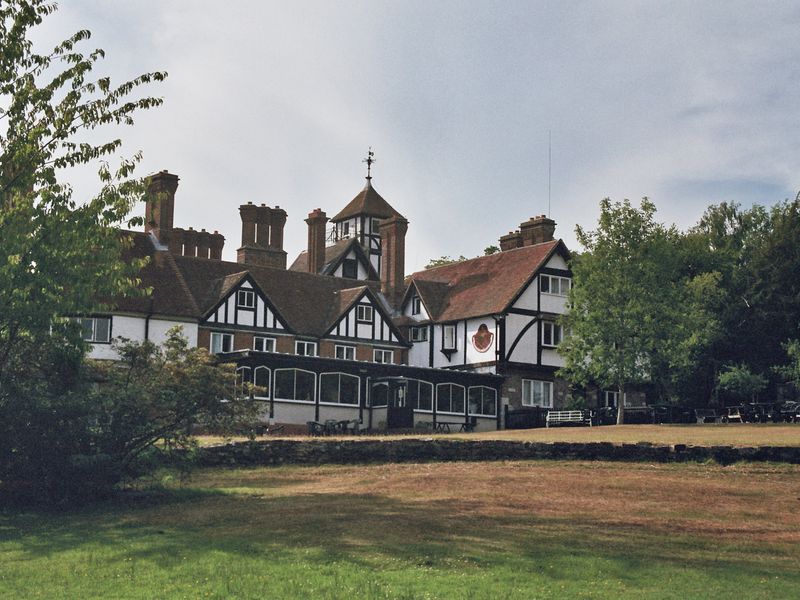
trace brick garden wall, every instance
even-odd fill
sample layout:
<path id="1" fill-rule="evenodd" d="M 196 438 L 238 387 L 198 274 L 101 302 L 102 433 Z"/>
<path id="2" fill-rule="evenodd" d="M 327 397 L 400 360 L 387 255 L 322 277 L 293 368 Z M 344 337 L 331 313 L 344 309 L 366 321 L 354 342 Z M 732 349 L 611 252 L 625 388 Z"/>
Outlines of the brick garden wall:
<path id="1" fill-rule="evenodd" d="M 278 440 L 247 442 L 204 448 L 199 451 L 199 463 L 204 466 L 220 466 L 227 465 L 246 466 L 291 464 L 306 465 L 331 464 L 359 464 L 399 462 L 529 460 L 591 460 L 669 462 L 702 462 L 710 460 L 723 464 L 745 461 L 767 461 L 800 464 L 800 447 L 735 447 L 723 446 L 705 447 L 680 445 L 670 446 L 659 446 L 647 444 L 575 443 L 548 443 L 493 441 L 467 441 L 431 439 L 368 441 L 346 440 L 312 440 L 308 441 Z"/>

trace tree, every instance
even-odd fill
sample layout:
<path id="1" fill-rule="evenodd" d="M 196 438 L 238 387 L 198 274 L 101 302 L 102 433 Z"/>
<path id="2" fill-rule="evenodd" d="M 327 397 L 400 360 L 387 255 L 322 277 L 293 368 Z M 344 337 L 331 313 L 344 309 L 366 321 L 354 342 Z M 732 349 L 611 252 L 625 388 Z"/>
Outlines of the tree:
<path id="1" fill-rule="evenodd" d="M 800 389 L 800 340 L 791 340 L 784 344 L 784 348 L 788 357 L 789 361 L 787 365 L 780 365 L 773 368 L 775 372 L 784 378 L 785 382 L 792 384 L 795 388 Z"/>
<path id="2" fill-rule="evenodd" d="M 235 376 L 232 365 L 219 365 L 205 349 L 191 348 L 177 327 L 170 331 L 163 348 L 148 342 L 114 341 L 120 359 L 115 362 L 82 362 L 80 353 L 71 356 L 49 345 L 48 363 L 54 370 L 36 382 L 36 394 L 23 393 L 17 403 L 0 406 L 0 481 L 18 497 L 51 503 L 80 500 L 108 493 L 118 482 L 143 474 L 159 463 L 164 452 L 183 458 L 194 443 L 189 436 L 189 426 L 196 423 L 217 429 L 228 429 L 240 421 L 247 422 L 255 417 L 256 406 L 247 396 L 235 394 Z M 68 380 L 61 374 L 60 369 L 72 374 Z"/>
<path id="3" fill-rule="evenodd" d="M 673 228 L 667 228 L 655 221 L 656 206 L 645 197 L 637 210 L 627 201 L 612 203 L 608 198 L 602 201 L 598 229 L 587 232 L 578 226 L 575 233 L 585 250 L 572 262 L 573 281 L 568 310 L 563 319 L 568 335 L 558 348 L 567 361 L 560 373 L 573 383 L 583 386 L 593 384 L 619 391 L 618 424 L 624 423 L 624 396 L 632 385 L 648 383 L 667 394 L 673 392 L 672 373 L 690 362 L 693 349 L 703 341 L 697 334 L 699 325 L 710 316 L 694 303 L 692 286 L 682 272 L 678 247 L 679 233 Z M 707 280 L 694 285 L 701 287 L 713 287 L 715 282 Z"/>
<path id="4" fill-rule="evenodd" d="M 452 258 L 449 256 L 442 256 L 438 258 L 431 259 L 425 267 L 425 269 L 429 269 L 450 264 L 467 260 L 465 256 L 462 255 L 457 258 Z"/>
<path id="5" fill-rule="evenodd" d="M 59 317 L 91 312 L 102 307 L 100 299 L 136 292 L 135 272 L 141 265 L 120 260 L 127 239 L 111 227 L 123 221 L 143 192 L 142 181 L 129 178 L 140 156 L 122 161 L 113 171 L 106 162 L 121 146 L 120 138 L 98 143 L 88 140 L 88 134 L 105 125 L 132 125 L 134 113 L 160 105 L 161 98 L 132 97 L 141 85 L 164 79 L 166 73 L 148 73 L 114 87 L 108 77 L 91 78 L 93 69 L 104 54 L 100 49 L 83 54 L 78 47 L 90 39 L 89 31 L 78 31 L 45 54 L 36 52 L 31 41 L 31 31 L 56 9 L 44 0 L 8 0 L 0 4 L 0 238 L 0 404 L 10 401 L 4 387 L 30 369 L 37 353 L 27 351 L 47 343 L 80 345 L 76 330 L 59 321 Z M 61 173 L 70 167 L 98 161 L 101 191 L 83 204 L 72 200 L 70 187 L 61 182 Z"/>
<path id="6" fill-rule="evenodd" d="M 743 365 L 732 365 L 726 366 L 724 371 L 719 374 L 718 379 L 718 385 L 720 390 L 730 395 L 739 401 L 748 401 L 755 402 L 759 393 L 764 390 L 767 385 L 768 381 L 766 377 L 752 372 L 747 366 Z"/>
<path id="7" fill-rule="evenodd" d="M 772 367 L 783 362 L 783 344 L 800 336 L 800 280 L 796 275 L 800 270 L 800 211 L 797 200 L 778 203 L 769 210 L 757 205 L 745 210 L 738 205 L 725 203 L 709 207 L 698 224 L 684 237 L 683 248 L 684 269 L 687 274 L 714 274 L 719 280 L 718 295 L 706 298 L 708 310 L 714 313 L 719 323 L 718 335 L 694 364 L 690 388 L 707 396 L 714 387 L 723 364 L 746 365 L 756 373 L 775 373 Z"/>

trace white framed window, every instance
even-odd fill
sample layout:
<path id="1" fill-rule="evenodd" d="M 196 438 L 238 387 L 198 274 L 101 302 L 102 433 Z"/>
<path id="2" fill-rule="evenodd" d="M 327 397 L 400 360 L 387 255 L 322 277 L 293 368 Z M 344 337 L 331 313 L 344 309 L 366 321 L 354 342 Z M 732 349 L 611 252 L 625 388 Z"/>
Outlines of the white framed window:
<path id="1" fill-rule="evenodd" d="M 423 327 L 411 327 L 410 332 L 411 342 L 424 342 L 428 340 L 428 327 L 427 326 Z"/>
<path id="2" fill-rule="evenodd" d="M 473 386 L 468 389 L 469 405 L 469 414 L 473 415 L 496 416 L 497 412 L 497 391 L 493 388 L 485 386 Z"/>
<path id="3" fill-rule="evenodd" d="M 563 338 L 563 330 L 562 326 L 556 323 L 548 321 L 542 322 L 542 346 L 555 347 L 560 344 Z"/>
<path id="4" fill-rule="evenodd" d="M 373 361 L 377 363 L 389 364 L 393 364 L 393 351 L 384 349 L 373 349 Z"/>
<path id="5" fill-rule="evenodd" d="M 300 401 L 305 402 L 312 402 L 315 400 L 316 388 L 316 377 L 313 372 L 297 369 L 275 369 L 274 395 L 276 399 Z"/>
<path id="6" fill-rule="evenodd" d="M 571 285 L 571 281 L 569 278 L 547 275 L 540 275 L 540 291 L 543 293 L 562 296 L 568 296 Z"/>
<path id="7" fill-rule="evenodd" d="M 336 404 L 359 405 L 360 394 L 359 377 L 344 373 L 322 373 L 320 376 L 320 402 Z"/>
<path id="8" fill-rule="evenodd" d="M 437 404 L 437 412 L 446 412 L 463 414 L 465 406 L 465 387 L 457 384 L 443 383 L 445 384 L 437 384 L 436 388 Z"/>
<path id="9" fill-rule="evenodd" d="M 411 315 L 417 315 L 421 313 L 421 300 L 419 296 L 415 295 L 411 298 Z"/>
<path id="10" fill-rule="evenodd" d="M 358 322 L 371 323 L 373 322 L 373 308 L 368 305 L 361 305 L 361 304 L 357 306 L 357 311 L 356 316 Z"/>
<path id="11" fill-rule="evenodd" d="M 354 346 L 346 345 L 335 345 L 335 358 L 345 360 L 356 360 L 355 353 L 356 349 Z"/>
<path id="12" fill-rule="evenodd" d="M 619 390 L 607 390 L 603 392 L 603 400 L 604 406 L 611 407 L 617 407 L 619 399 Z M 629 403 L 627 399 L 627 392 L 623 398 L 624 406 L 629 406 Z"/>
<path id="13" fill-rule="evenodd" d="M 537 406 L 547 408 L 552 408 L 553 404 L 553 386 L 552 382 L 539 380 L 522 379 L 522 404 L 525 406 Z"/>
<path id="14" fill-rule="evenodd" d="M 237 306 L 244 308 L 255 308 L 255 295 L 253 291 L 249 290 L 238 290 L 237 295 Z"/>
<path id="15" fill-rule="evenodd" d="M 409 379 L 407 384 L 406 399 L 407 405 L 415 410 L 431 412 L 433 403 L 433 386 L 431 383 L 419 380 Z"/>
<path id="16" fill-rule="evenodd" d="M 457 349 L 456 329 L 456 325 L 442 325 L 442 332 L 443 335 L 442 340 L 442 350 L 453 350 Z"/>
<path id="17" fill-rule="evenodd" d="M 301 341 L 296 341 L 295 348 L 295 354 L 305 356 L 317 356 L 317 342 Z"/>
<path id="18" fill-rule="evenodd" d="M 257 398 L 269 398 L 271 385 L 271 373 L 269 368 L 265 366 L 258 366 L 253 371 L 254 396 Z"/>
<path id="19" fill-rule="evenodd" d="M 275 352 L 276 342 L 274 338 L 258 336 L 254 336 L 253 349 L 259 352 Z"/>
<path id="20" fill-rule="evenodd" d="M 233 334 L 229 333 L 211 332 L 210 337 L 210 352 L 214 354 L 232 352 L 233 350 Z"/>
<path id="21" fill-rule="evenodd" d="M 85 341 L 95 343 L 110 343 L 111 337 L 111 317 L 91 317 L 87 318 L 79 318 L 75 320 L 80 323 L 82 338 Z"/>

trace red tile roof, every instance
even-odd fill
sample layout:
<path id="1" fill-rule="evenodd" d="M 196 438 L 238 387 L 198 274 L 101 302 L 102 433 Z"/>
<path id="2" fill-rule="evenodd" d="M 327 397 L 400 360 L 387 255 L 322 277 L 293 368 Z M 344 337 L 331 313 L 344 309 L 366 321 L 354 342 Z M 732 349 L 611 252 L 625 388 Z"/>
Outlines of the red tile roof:
<path id="1" fill-rule="evenodd" d="M 431 318 L 437 321 L 450 321 L 505 312 L 524 289 L 535 274 L 547 261 L 554 252 L 559 251 L 567 258 L 569 254 L 561 239 L 506 251 L 491 255 L 449 264 L 414 273 L 407 278 L 407 282 L 415 285 Z"/>

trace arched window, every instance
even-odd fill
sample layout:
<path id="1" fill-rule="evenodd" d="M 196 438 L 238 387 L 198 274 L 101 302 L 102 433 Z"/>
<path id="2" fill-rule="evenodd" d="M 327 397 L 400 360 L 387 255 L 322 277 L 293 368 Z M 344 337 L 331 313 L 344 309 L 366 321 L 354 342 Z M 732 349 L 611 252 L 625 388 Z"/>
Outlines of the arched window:
<path id="1" fill-rule="evenodd" d="M 254 369 L 253 376 L 253 383 L 255 387 L 254 392 L 255 397 L 262 398 L 268 398 L 270 395 L 271 375 L 269 367 L 259 366 Z"/>
<path id="2" fill-rule="evenodd" d="M 343 373 L 323 373 L 320 377 L 320 402 L 354 405 L 359 405 L 359 377 Z"/>
<path id="3" fill-rule="evenodd" d="M 409 379 L 407 386 L 407 405 L 416 410 L 428 411 L 432 411 L 433 395 L 433 385 L 428 382 L 413 379 Z"/>
<path id="4" fill-rule="evenodd" d="M 463 414 L 465 407 L 465 390 L 464 386 L 448 383 L 437 384 L 437 411 Z"/>
<path id="5" fill-rule="evenodd" d="M 236 369 L 235 394 L 238 397 L 245 396 L 250 393 L 251 373 L 251 367 L 240 367 Z"/>
<path id="6" fill-rule="evenodd" d="M 496 416 L 497 412 L 497 391 L 493 388 L 482 386 L 474 386 L 469 388 L 469 413 L 472 415 L 479 415 Z"/>
<path id="7" fill-rule="evenodd" d="M 275 369 L 275 384 L 274 395 L 276 399 L 312 402 L 315 400 L 316 387 L 316 377 L 313 372 L 297 369 Z"/>

